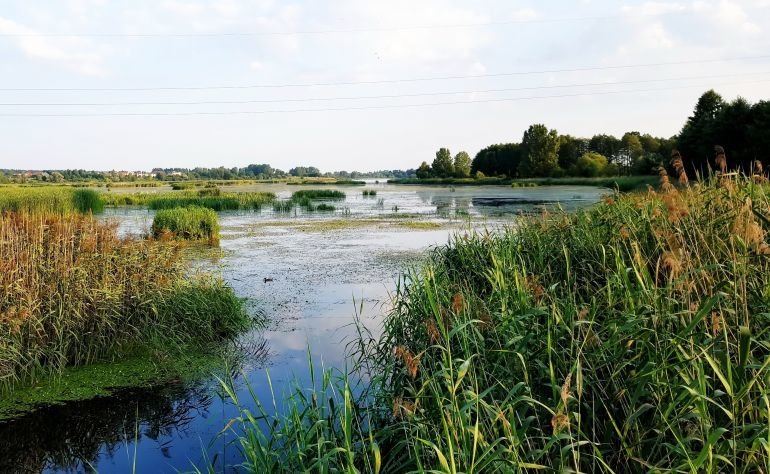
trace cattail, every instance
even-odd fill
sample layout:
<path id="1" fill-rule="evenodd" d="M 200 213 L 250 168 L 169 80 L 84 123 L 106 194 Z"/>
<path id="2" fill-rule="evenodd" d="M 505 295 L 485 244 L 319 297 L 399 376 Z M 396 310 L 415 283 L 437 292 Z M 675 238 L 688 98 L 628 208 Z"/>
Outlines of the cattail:
<path id="1" fill-rule="evenodd" d="M 715 148 L 715 153 L 716 155 L 715 162 L 720 171 L 721 174 L 725 174 L 727 170 L 727 166 L 726 155 L 723 147 L 716 145 Z"/>
<path id="2" fill-rule="evenodd" d="M 440 333 L 437 326 L 435 321 L 431 317 L 425 321 L 426 331 L 430 340 L 431 344 L 437 344 L 440 340 Z"/>

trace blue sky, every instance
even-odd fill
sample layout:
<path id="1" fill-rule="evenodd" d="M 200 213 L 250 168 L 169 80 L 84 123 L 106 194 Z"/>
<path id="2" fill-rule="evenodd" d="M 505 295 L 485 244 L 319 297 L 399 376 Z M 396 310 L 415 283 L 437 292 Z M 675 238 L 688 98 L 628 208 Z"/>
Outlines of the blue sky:
<path id="1" fill-rule="evenodd" d="M 770 98 L 770 0 L 625 1 L 390 1 L 156 0 L 21 0 L 0 2 L 0 104 L 0 168 L 148 169 L 152 167 L 239 166 L 266 161 L 281 169 L 310 164 L 325 170 L 407 168 L 431 159 L 437 147 L 474 154 L 487 144 L 519 140 L 529 123 L 543 123 L 564 133 L 586 136 L 635 130 L 666 136 L 677 133 L 701 93 L 712 86 L 729 99 L 740 95 L 752 101 Z M 397 79 L 448 77 L 462 78 L 393 82 Z M 533 74 L 497 75 L 532 71 L 562 71 Z M 70 116 L 26 116 L 22 114 L 62 114 Z M 12 90 L 8 89 L 78 89 L 82 90 Z M 422 104 L 460 102 L 448 106 Z M 236 88 L 182 89 L 223 86 Z M 617 68 L 643 64 L 658 66 Z"/>

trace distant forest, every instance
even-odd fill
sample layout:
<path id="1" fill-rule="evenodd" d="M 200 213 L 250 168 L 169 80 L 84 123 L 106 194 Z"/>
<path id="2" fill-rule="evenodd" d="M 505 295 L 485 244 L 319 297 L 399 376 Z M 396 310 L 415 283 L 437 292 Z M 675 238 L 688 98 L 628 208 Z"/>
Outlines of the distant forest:
<path id="1" fill-rule="evenodd" d="M 524 133 L 520 142 L 493 144 L 479 151 L 472 160 L 466 152 L 462 151 L 453 156 L 447 148 L 439 148 L 431 164 L 424 160 L 416 172 L 418 178 L 460 178 L 489 176 L 519 178 L 576 176 L 590 177 L 624 175 L 645 175 L 657 173 L 661 167 L 669 169 L 672 150 L 679 150 L 687 169 L 701 173 L 714 166 L 715 146 L 722 146 L 726 152 L 730 167 L 749 170 L 756 160 L 763 161 L 770 150 L 770 101 L 762 101 L 751 104 L 741 97 L 728 103 L 712 89 L 700 96 L 693 112 L 678 135 L 669 138 L 657 137 L 631 130 L 619 138 L 613 135 L 599 134 L 586 138 L 560 134 L 542 124 L 531 125 Z"/>

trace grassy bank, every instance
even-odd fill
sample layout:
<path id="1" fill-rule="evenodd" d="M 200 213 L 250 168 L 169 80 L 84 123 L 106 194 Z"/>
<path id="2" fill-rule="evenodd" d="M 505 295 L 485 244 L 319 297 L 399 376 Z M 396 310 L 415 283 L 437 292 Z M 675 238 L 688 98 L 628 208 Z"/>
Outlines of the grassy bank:
<path id="1" fill-rule="evenodd" d="M 409 273 L 398 288 L 392 312 L 386 317 L 381 338 L 362 337 L 350 362 L 355 379 L 323 373 L 312 390 L 296 389 L 278 416 L 248 412 L 237 421 L 246 434 L 239 439 L 248 472 L 287 472 L 323 469 L 351 472 L 620 472 L 767 472 L 770 461 L 769 439 L 770 359 L 770 263 L 768 190 L 750 182 L 722 179 L 676 190 L 666 181 L 659 192 L 620 195 L 573 215 L 559 213 L 521 219 L 516 228 L 493 234 L 457 235 L 448 245 L 434 251 L 425 265 Z M 358 397 L 355 381 L 367 380 L 368 390 Z"/>
<path id="2" fill-rule="evenodd" d="M 513 187 L 530 185 L 543 186 L 560 185 L 583 186 L 593 186 L 610 188 L 623 192 L 627 192 L 646 189 L 648 185 L 655 185 L 658 180 L 658 176 L 617 176 L 615 177 L 589 178 L 574 177 L 568 178 L 546 178 L 515 180 L 511 183 Z"/>
<path id="3" fill-rule="evenodd" d="M 150 347 L 163 351 L 169 348 L 210 343 L 232 335 L 246 327 L 249 321 L 233 291 L 219 279 L 203 276 L 191 277 L 177 243 L 121 239 L 115 228 L 92 217 L 73 214 L 24 214 L 5 213 L 0 218 L 0 312 L 0 392 L 22 381 L 36 380 L 72 367 L 90 364 L 102 360 L 116 360 Z"/>
<path id="4" fill-rule="evenodd" d="M 432 185 L 452 185 L 456 186 L 467 185 L 509 185 L 516 187 L 548 186 L 557 185 L 588 186 L 608 187 L 623 192 L 645 189 L 648 184 L 654 184 L 658 178 L 654 176 L 619 176 L 615 177 L 593 178 L 574 177 L 517 179 L 489 177 L 483 178 L 437 178 L 419 179 L 415 178 L 395 179 L 387 180 L 391 184 Z"/>
<path id="5" fill-rule="evenodd" d="M 89 189 L 78 189 L 70 187 L 3 187 L 0 191 L 0 212 L 41 212 L 62 214 L 72 212 L 89 213 L 87 212 L 97 213 L 103 210 L 104 205 L 97 192 Z"/>

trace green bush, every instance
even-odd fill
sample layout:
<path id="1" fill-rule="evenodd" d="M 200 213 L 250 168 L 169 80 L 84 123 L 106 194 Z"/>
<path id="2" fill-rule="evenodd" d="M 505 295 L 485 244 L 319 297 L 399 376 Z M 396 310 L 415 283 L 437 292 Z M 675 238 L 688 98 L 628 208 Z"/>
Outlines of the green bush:
<path id="1" fill-rule="evenodd" d="M 160 238 L 169 233 L 179 240 L 208 240 L 211 244 L 219 241 L 219 227 L 216 213 L 211 209 L 200 207 L 177 207 L 175 208 L 159 210 L 156 214 L 152 226 L 152 233 L 155 238 Z"/>

